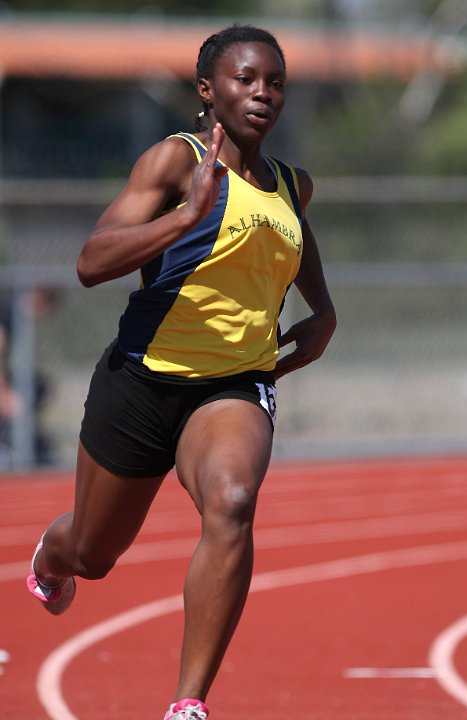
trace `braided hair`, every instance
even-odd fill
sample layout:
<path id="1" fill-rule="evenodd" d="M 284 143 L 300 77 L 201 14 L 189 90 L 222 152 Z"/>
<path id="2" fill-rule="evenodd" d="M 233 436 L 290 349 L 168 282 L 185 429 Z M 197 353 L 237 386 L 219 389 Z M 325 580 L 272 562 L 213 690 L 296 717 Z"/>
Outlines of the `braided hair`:
<path id="1" fill-rule="evenodd" d="M 267 44 L 277 52 L 281 59 L 285 69 L 285 59 L 284 54 L 275 37 L 267 31 L 250 25 L 246 25 L 234 24 L 207 38 L 200 48 L 196 68 L 196 75 L 195 79 L 197 85 L 201 78 L 211 78 L 214 72 L 215 66 L 217 61 L 231 45 L 238 43 L 259 42 L 263 42 Z M 203 120 L 208 116 L 209 110 L 207 103 L 203 102 L 203 110 L 200 112 L 195 120 L 195 130 L 201 131 L 206 128 Z"/>

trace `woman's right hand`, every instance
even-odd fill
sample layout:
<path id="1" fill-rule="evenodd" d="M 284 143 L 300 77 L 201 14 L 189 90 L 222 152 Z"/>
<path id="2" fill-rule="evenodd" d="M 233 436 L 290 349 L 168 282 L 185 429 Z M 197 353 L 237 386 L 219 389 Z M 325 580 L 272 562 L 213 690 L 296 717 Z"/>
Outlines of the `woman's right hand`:
<path id="1" fill-rule="evenodd" d="M 218 199 L 221 187 L 221 179 L 228 172 L 228 168 L 224 165 L 216 167 L 218 157 L 224 138 L 224 131 L 220 123 L 216 123 L 213 129 L 211 144 L 206 153 L 201 163 L 200 162 L 193 172 L 192 185 L 185 206 L 185 211 L 196 223 L 207 217 Z"/>

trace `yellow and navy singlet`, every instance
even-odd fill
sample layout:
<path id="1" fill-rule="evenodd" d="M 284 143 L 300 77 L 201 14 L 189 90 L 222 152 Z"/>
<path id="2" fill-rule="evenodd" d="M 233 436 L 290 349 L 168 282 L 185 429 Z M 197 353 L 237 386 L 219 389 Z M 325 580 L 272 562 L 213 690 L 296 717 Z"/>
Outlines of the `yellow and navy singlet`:
<path id="1" fill-rule="evenodd" d="M 142 363 L 152 371 L 189 378 L 216 378 L 253 370 L 269 371 L 274 369 L 278 351 L 277 337 L 279 313 L 288 288 L 298 272 L 302 249 L 301 214 L 296 174 L 292 168 L 272 158 L 265 158 L 277 177 L 277 191 L 267 192 L 254 187 L 230 169 L 222 178 L 219 197 L 209 215 L 185 235 L 142 268 L 140 288 L 131 294 L 128 305 L 120 320 L 118 342 L 121 352 L 132 360 Z M 176 134 L 191 145 L 200 163 L 207 149 L 195 135 L 183 133 Z"/>

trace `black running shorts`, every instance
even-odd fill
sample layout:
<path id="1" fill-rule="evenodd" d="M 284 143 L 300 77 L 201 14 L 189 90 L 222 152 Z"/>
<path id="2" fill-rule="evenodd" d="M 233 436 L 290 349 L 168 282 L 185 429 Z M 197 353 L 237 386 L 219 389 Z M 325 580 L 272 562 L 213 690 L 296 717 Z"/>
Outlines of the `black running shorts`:
<path id="1" fill-rule="evenodd" d="M 222 398 L 239 398 L 256 404 L 266 413 L 273 428 L 276 414 L 274 377 L 272 372 L 254 371 L 222 378 L 204 379 L 189 379 L 152 372 L 144 365 L 131 361 L 121 354 L 114 342 L 104 353 L 97 365 L 90 384 L 80 436 L 82 443 L 91 456 L 102 466 L 117 475 L 133 477 L 155 477 L 165 474 L 174 466 L 176 448 L 183 429 L 191 414 L 200 406 Z"/>

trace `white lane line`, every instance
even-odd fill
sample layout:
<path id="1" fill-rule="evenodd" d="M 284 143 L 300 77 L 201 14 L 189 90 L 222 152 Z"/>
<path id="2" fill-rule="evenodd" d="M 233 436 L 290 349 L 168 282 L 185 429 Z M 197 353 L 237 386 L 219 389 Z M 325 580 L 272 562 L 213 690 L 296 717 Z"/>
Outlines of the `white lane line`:
<path id="1" fill-rule="evenodd" d="M 4 649 L 0 649 L 0 676 L 2 676 L 5 672 L 5 670 L 4 665 L 5 665 L 10 662 L 11 658 L 11 657 L 8 651 Z"/>
<path id="2" fill-rule="evenodd" d="M 462 559 L 467 558 L 467 542 L 408 548 L 359 556 L 305 566 L 263 573 L 254 576 L 250 592 L 258 592 L 297 585 L 348 577 L 356 575 Z M 36 686 L 40 701 L 51 720 L 79 720 L 68 708 L 61 691 L 61 681 L 64 671 L 74 658 L 99 641 L 140 624 L 183 609 L 182 595 L 176 595 L 139 606 L 93 626 L 75 635 L 51 653 L 40 667 Z"/>
<path id="3" fill-rule="evenodd" d="M 438 677 L 438 670 L 429 667 L 411 668 L 384 668 L 362 667 L 357 668 L 349 668 L 343 671 L 343 677 L 350 679 L 406 679 L 427 678 L 429 679 Z"/>
<path id="4" fill-rule="evenodd" d="M 395 569 L 461 560 L 467 557 L 467 541 L 455 543 L 449 543 L 406 548 L 335 560 L 317 564 L 263 573 L 253 578 L 252 589 L 256 591 L 272 589 L 278 587 L 302 584 Z"/>
<path id="5" fill-rule="evenodd" d="M 370 531 L 372 538 L 378 527 L 383 528 L 391 533 L 393 525 L 398 533 L 406 527 L 423 532 L 433 530 L 444 530 L 465 528 L 467 520 L 467 512 L 463 510 L 428 511 L 408 512 L 396 512 L 389 510 L 383 515 L 374 515 L 368 518 L 368 505 L 365 509 L 366 517 L 335 517 L 319 520 L 307 516 L 306 523 L 292 522 L 281 522 L 280 527 L 285 534 L 292 530 L 306 530 L 308 535 L 333 539 L 335 534 L 338 540 L 343 532 L 347 537 L 347 532 L 357 533 Z M 160 515 L 146 520 L 139 534 L 139 538 L 149 535 L 159 536 L 172 531 L 179 531 L 181 527 L 191 531 L 197 531 L 200 526 L 198 518 L 179 514 L 175 519 Z M 43 522 L 42 524 L 4 525 L 0 527 L 0 547 L 16 546 L 21 545 L 35 547 L 46 526 Z M 256 533 L 276 532 L 280 529 L 273 525 L 257 527 Z"/>
<path id="6" fill-rule="evenodd" d="M 435 670 L 437 679 L 445 691 L 456 699 L 462 705 L 467 706 L 467 685 L 464 679 L 460 676 L 455 667 L 453 658 L 457 647 L 462 640 L 467 636 L 467 615 L 457 621 L 440 634 L 435 640 L 429 652 L 429 662 L 432 668 Z"/>
<path id="7" fill-rule="evenodd" d="M 31 560 L 27 561 L 23 561 L 11 563 L 6 563 L 0 566 L 0 582 L 14 581 L 27 578 L 25 576 L 31 573 Z"/>
<path id="8" fill-rule="evenodd" d="M 312 523 L 265 528 L 257 528 L 255 532 L 255 547 L 259 550 L 304 545 L 379 538 L 421 534 L 430 534 L 466 528 L 467 522 L 467 512 L 449 512 L 447 513 L 430 513 L 415 515 L 374 518 L 354 521 L 348 520 L 333 522 Z M 188 538 L 176 538 L 135 543 L 118 561 L 119 565 L 134 564 L 169 559 L 182 559 L 190 556 L 199 540 L 199 536 Z M 0 564 L 0 582 L 22 579 L 30 571 L 30 561 L 22 562 Z M 31 555 L 33 548 L 31 539 Z M 38 538 L 39 532 L 33 537 Z"/>
<path id="9" fill-rule="evenodd" d="M 458 529 L 464 530 L 467 525 L 467 512 L 431 513 L 426 514 L 375 518 L 359 520 L 346 520 L 334 522 L 309 523 L 266 528 L 255 528 L 255 548 L 259 550 L 300 545 L 321 544 L 354 540 L 359 540 L 433 533 L 451 531 Z M 119 564 L 150 561 L 159 559 L 190 556 L 200 537 L 165 540 L 135 543 L 119 560 Z"/>
<path id="10" fill-rule="evenodd" d="M 60 646 L 48 656 L 40 668 L 36 684 L 39 700 L 52 720 L 78 720 L 77 716 L 72 713 L 65 702 L 61 692 L 61 677 L 68 664 L 77 656 L 85 650 L 101 640 L 143 623 L 149 620 L 179 611 L 183 608 L 183 595 L 178 595 L 165 598 L 134 608 L 95 625 L 79 633 Z"/>

